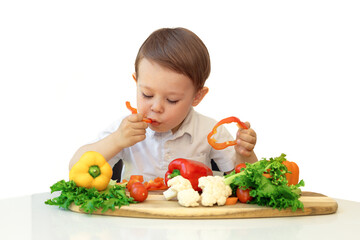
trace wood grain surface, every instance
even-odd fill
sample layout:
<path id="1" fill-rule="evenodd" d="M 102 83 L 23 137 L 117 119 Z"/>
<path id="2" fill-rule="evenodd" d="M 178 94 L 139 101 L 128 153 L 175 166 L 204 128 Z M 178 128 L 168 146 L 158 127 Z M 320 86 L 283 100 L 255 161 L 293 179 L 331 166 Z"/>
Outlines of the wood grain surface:
<path id="1" fill-rule="evenodd" d="M 224 206 L 202 207 L 204 206 L 186 208 L 179 205 L 176 200 L 166 201 L 161 193 L 162 192 L 151 192 L 146 201 L 115 209 L 115 211 L 109 210 L 103 213 L 102 214 L 100 209 L 92 214 L 127 217 L 152 218 L 185 219 L 223 219 L 246 218 L 282 217 L 319 215 L 336 213 L 338 205 L 335 200 L 322 194 L 311 192 L 303 192 L 300 199 L 304 204 L 304 211 L 300 209 L 294 212 L 290 209 L 280 210 L 267 207 L 263 207 L 252 204 L 246 204 L 238 203 L 234 205 Z M 79 209 L 79 206 L 72 204 L 69 209 L 75 212 L 85 213 Z"/>

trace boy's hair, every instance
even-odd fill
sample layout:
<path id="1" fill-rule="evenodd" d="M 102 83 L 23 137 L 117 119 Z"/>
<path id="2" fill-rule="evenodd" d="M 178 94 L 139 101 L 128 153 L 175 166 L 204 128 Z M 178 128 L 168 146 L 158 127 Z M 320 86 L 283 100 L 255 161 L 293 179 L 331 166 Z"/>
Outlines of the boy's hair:
<path id="1" fill-rule="evenodd" d="M 203 87 L 206 80 L 209 76 L 211 70 L 209 53 L 205 45 L 199 37 L 188 29 L 182 28 L 162 28 L 152 33 L 145 41 L 140 48 L 135 63 L 135 71 L 138 75 L 140 61 L 144 58 L 153 61 L 162 66 L 178 73 L 183 74 L 190 78 L 193 82 L 196 91 L 200 90 Z"/>

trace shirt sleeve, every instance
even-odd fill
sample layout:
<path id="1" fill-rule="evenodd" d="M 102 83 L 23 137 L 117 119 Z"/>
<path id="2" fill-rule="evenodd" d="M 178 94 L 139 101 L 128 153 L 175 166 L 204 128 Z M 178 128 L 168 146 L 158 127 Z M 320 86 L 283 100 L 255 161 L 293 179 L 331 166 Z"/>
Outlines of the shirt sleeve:
<path id="1" fill-rule="evenodd" d="M 235 167 L 236 156 L 236 152 L 233 146 L 228 147 L 222 150 L 217 150 L 213 149 L 210 145 L 211 148 L 210 153 L 210 159 L 213 159 L 221 171 L 224 172 L 232 171 Z M 220 126 L 217 128 L 216 141 L 219 142 L 225 142 L 230 140 L 234 140 L 234 138 L 224 126 Z"/>
<path id="2" fill-rule="evenodd" d="M 108 136 L 117 130 L 119 126 L 123 119 L 124 118 L 120 118 L 112 123 L 106 128 L 100 132 L 98 134 L 97 138 L 91 142 L 96 142 Z M 114 157 L 107 161 L 112 168 L 120 159 L 124 159 L 123 158 L 124 151 L 119 151 L 121 152 L 117 153 Z"/>

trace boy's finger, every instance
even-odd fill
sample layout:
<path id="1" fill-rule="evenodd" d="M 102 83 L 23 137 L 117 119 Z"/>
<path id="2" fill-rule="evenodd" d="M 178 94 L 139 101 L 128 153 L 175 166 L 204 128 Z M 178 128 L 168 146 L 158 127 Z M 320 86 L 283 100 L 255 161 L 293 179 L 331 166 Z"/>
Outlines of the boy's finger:
<path id="1" fill-rule="evenodd" d="M 137 114 L 131 114 L 128 118 L 129 121 L 132 122 L 141 122 L 143 118 L 143 115 L 139 113 Z"/>
<path id="2" fill-rule="evenodd" d="M 144 129 L 135 129 L 133 132 L 133 136 L 144 135 L 146 134 L 146 130 Z"/>
<path id="3" fill-rule="evenodd" d="M 237 138 L 241 138 L 245 140 L 247 139 L 244 139 L 248 137 L 255 138 L 256 140 L 256 135 L 255 131 L 254 131 L 251 129 L 243 130 L 245 129 L 239 129 L 239 131 L 238 131 L 236 136 Z"/>
<path id="4" fill-rule="evenodd" d="M 238 153 L 246 157 L 250 156 L 251 154 L 251 149 L 250 151 L 245 148 L 241 147 L 237 145 L 235 146 Z"/>
<path id="5" fill-rule="evenodd" d="M 251 144 L 255 144 L 256 142 L 256 137 L 246 134 L 240 134 L 237 138 L 237 143 L 239 144 L 241 142 L 246 142 Z"/>
<path id="6" fill-rule="evenodd" d="M 137 121 L 139 122 L 132 122 L 132 128 L 135 129 L 143 129 L 143 130 L 147 128 L 148 126 L 148 124 L 142 121 Z"/>
<path id="7" fill-rule="evenodd" d="M 244 123 L 247 128 L 247 129 L 241 127 L 238 129 L 238 133 L 241 132 L 246 132 L 252 130 L 253 131 L 251 128 L 251 126 L 249 122 L 246 122 Z"/>
<path id="8" fill-rule="evenodd" d="M 244 141 L 240 140 L 237 140 L 237 147 L 239 147 L 239 149 L 244 148 L 246 150 L 250 151 L 254 149 L 254 144 Z"/>
<path id="9" fill-rule="evenodd" d="M 247 126 L 248 130 L 251 126 L 249 122 L 248 122 L 244 122 L 245 126 Z"/>

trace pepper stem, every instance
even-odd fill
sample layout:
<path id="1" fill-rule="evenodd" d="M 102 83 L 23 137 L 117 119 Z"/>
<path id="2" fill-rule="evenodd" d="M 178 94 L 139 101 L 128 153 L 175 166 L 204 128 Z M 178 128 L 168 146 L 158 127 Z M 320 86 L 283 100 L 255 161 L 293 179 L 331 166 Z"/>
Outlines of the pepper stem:
<path id="1" fill-rule="evenodd" d="M 168 174 L 168 178 L 170 179 L 173 178 L 179 175 L 181 175 L 180 172 L 180 170 L 176 169 L 174 170 L 173 171 L 169 176 Z"/>
<path id="2" fill-rule="evenodd" d="M 94 166 L 90 166 L 89 169 L 89 174 L 94 178 L 98 177 L 101 173 L 100 168 L 96 165 L 92 165 Z"/>

